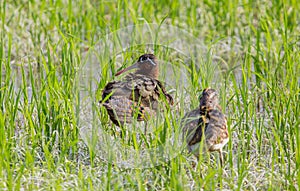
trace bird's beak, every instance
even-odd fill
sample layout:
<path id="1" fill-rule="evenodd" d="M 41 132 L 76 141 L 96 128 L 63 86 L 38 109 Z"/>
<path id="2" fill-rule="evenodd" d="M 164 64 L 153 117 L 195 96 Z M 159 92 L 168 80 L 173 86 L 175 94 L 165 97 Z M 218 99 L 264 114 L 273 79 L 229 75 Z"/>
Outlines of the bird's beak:
<path id="1" fill-rule="evenodd" d="M 136 62 L 136 63 L 120 71 L 115 74 L 115 76 L 117 76 L 129 70 L 133 69 L 138 68 L 138 62 Z"/>

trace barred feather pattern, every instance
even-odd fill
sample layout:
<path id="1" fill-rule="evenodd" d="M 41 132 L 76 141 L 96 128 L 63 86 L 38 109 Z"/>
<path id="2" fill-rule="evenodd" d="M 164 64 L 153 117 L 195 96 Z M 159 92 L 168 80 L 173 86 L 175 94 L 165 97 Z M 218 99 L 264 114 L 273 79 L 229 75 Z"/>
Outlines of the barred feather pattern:
<path id="1" fill-rule="evenodd" d="M 125 123 L 132 123 L 132 118 L 135 117 L 139 121 L 147 120 L 147 119 L 155 114 L 161 99 L 165 99 L 168 104 L 171 105 L 173 104 L 173 100 L 172 96 L 167 93 L 164 87 L 161 82 L 155 79 L 147 77 L 144 75 L 131 73 L 124 77 L 124 81 L 117 81 L 109 82 L 104 89 L 102 96 L 102 100 L 107 100 L 102 104 L 107 110 L 111 120 L 115 124 L 119 126 L 123 125 Z"/>
<path id="2" fill-rule="evenodd" d="M 183 135 L 186 142 L 189 151 L 194 153 L 197 157 L 199 155 L 198 150 L 199 143 L 205 138 L 205 149 L 211 152 L 220 150 L 228 141 L 228 136 L 229 138 L 227 127 L 227 122 L 226 118 L 222 112 L 216 109 L 212 109 L 208 111 L 206 115 L 201 115 L 199 108 L 192 111 L 186 114 L 183 120 L 184 125 L 183 130 Z"/>
<path id="3" fill-rule="evenodd" d="M 199 157 L 199 147 L 201 141 L 205 141 L 204 149 L 211 152 L 216 151 L 221 152 L 223 147 L 228 142 L 229 138 L 227 127 L 227 121 L 225 115 L 221 112 L 221 108 L 217 102 L 217 97 L 209 96 L 216 91 L 212 89 L 207 89 L 203 91 L 203 95 L 200 101 L 200 106 L 196 109 L 189 112 L 184 116 L 182 121 L 183 131 L 183 138 L 187 145 L 189 151 Z"/>

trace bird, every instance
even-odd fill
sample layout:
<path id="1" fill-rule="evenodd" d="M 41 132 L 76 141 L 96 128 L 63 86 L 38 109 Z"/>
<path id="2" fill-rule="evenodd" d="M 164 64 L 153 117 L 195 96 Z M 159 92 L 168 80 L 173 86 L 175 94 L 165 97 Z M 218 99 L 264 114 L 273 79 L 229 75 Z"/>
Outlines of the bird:
<path id="1" fill-rule="evenodd" d="M 201 142 L 204 141 L 204 151 L 212 152 L 217 151 L 219 152 L 220 164 L 222 167 L 224 163 L 222 152 L 222 148 L 227 144 L 229 140 L 229 136 L 227 126 L 227 120 L 224 114 L 222 113 L 220 105 L 218 103 L 218 95 L 216 90 L 211 88 L 207 88 L 203 90 L 200 101 L 199 107 L 185 114 L 182 120 L 183 130 L 183 137 L 187 145 L 187 148 L 190 153 L 192 153 L 199 159 L 200 151 L 199 147 Z"/>
<path id="2" fill-rule="evenodd" d="M 118 76 L 127 71 L 135 69 L 137 70 L 133 73 L 130 73 L 125 76 L 123 80 L 109 82 L 104 88 L 102 92 L 102 99 L 101 104 L 105 107 L 112 122 L 116 125 L 120 127 L 126 124 L 131 123 L 135 120 L 140 121 L 147 121 L 150 117 L 154 115 L 158 109 L 159 101 L 166 100 L 167 105 L 173 105 L 174 101 L 172 96 L 168 94 L 162 82 L 158 81 L 159 71 L 159 67 L 157 58 L 152 54 L 142 54 L 134 64 L 116 73 L 115 76 Z"/>

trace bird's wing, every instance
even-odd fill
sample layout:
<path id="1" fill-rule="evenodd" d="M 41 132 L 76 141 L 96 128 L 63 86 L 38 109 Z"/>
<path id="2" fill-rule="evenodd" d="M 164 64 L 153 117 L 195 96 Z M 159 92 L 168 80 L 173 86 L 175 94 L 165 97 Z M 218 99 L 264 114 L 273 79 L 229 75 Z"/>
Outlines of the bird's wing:
<path id="1" fill-rule="evenodd" d="M 171 95 L 167 94 L 167 93 L 164 86 L 163 86 L 161 82 L 155 79 L 149 78 L 143 75 L 135 75 L 134 81 L 132 86 L 134 90 L 134 95 L 133 93 L 131 99 L 141 103 L 144 107 L 148 107 L 154 110 L 157 110 L 159 101 L 163 99 L 165 99 L 166 100 L 168 104 L 172 105 L 173 103 L 173 99 Z"/>
<path id="2" fill-rule="evenodd" d="M 197 123 L 196 129 L 194 134 L 190 141 L 189 140 L 188 145 L 193 145 L 198 143 L 202 140 L 203 134 L 204 133 L 206 129 L 208 124 L 208 120 L 205 115 L 201 115 L 198 120 Z"/>
<path id="3" fill-rule="evenodd" d="M 125 77 L 124 81 L 117 81 L 109 82 L 105 87 L 102 94 L 102 103 L 106 108 L 111 119 L 115 124 L 119 125 L 118 121 L 122 123 L 125 122 L 126 117 L 126 123 L 130 123 L 132 119 L 128 119 L 136 115 L 138 120 L 144 120 L 148 116 L 152 116 L 157 108 L 159 99 L 164 95 L 169 104 L 173 104 L 173 99 L 166 91 L 161 83 L 157 80 L 147 77 L 143 75 L 130 74 Z"/>
<path id="4" fill-rule="evenodd" d="M 105 106 L 111 119 L 116 125 L 120 126 L 124 124 L 125 123 L 132 123 L 132 117 L 134 117 L 139 121 L 141 121 L 148 117 L 149 115 L 153 115 L 153 111 L 146 108 L 142 106 L 140 106 L 135 102 L 125 97 L 121 96 L 115 96 L 112 98 L 107 102 L 103 103 L 103 106 Z"/>
<path id="5" fill-rule="evenodd" d="M 114 98 L 112 97 L 117 97 L 121 96 L 126 97 L 131 100 L 137 102 L 141 102 L 142 105 L 146 107 L 151 107 L 149 106 L 163 97 L 166 99 L 169 104 L 173 105 L 173 100 L 172 96 L 167 93 L 164 87 L 161 82 L 155 79 L 150 78 L 143 75 L 129 73 L 123 81 L 117 81 L 109 82 L 105 87 L 102 94 L 102 100 L 108 100 Z"/>
<path id="6" fill-rule="evenodd" d="M 195 138 L 195 134 L 197 130 L 199 125 L 198 126 L 199 120 L 203 120 L 202 119 L 199 107 L 187 113 L 186 114 L 183 118 L 182 120 L 183 132 L 183 137 L 188 144 L 189 145 L 191 145 L 191 141 L 192 141 L 192 143 Z"/>
<path id="7" fill-rule="evenodd" d="M 229 137 L 227 127 L 227 122 L 226 118 L 222 112 L 218 110 L 212 110 L 208 112 L 209 123 L 206 129 L 205 133 L 206 143 L 208 146 L 208 148 L 212 148 L 217 146 L 215 145 L 222 145 L 227 144 L 223 141 L 227 142 Z M 210 149 L 213 150 L 217 150 L 215 149 Z"/>

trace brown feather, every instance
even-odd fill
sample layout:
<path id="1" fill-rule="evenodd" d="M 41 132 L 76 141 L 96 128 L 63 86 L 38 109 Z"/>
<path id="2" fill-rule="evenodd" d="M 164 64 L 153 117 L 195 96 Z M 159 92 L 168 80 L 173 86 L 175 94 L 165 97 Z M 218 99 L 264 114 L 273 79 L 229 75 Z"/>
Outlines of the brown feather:
<path id="1" fill-rule="evenodd" d="M 173 97 L 167 94 L 165 89 L 159 81 L 155 79 L 149 78 L 143 75 L 130 73 L 125 77 L 124 81 L 114 81 L 107 84 L 103 91 L 102 100 L 107 99 L 103 105 L 105 106 L 112 121 L 117 125 L 122 125 L 126 122 L 127 123 L 132 123 L 131 119 L 134 115 L 134 111 L 140 111 L 141 115 L 139 113 L 137 120 L 140 121 L 145 120 L 145 116 L 152 116 L 158 108 L 158 104 L 163 95 L 171 106 L 173 103 Z M 134 107 L 140 108 L 134 110 Z M 109 99 L 106 97 L 110 95 Z"/>
<path id="2" fill-rule="evenodd" d="M 223 160 L 222 153 L 221 155 L 222 147 L 228 142 L 229 134 L 228 136 L 227 123 L 226 118 L 222 112 L 220 107 L 218 104 L 217 92 L 213 89 L 208 88 L 203 91 L 202 96 L 200 100 L 200 104 L 198 108 L 189 112 L 184 116 L 183 121 L 183 135 L 185 140 L 187 144 L 188 150 L 198 156 L 197 145 L 205 138 L 205 145 L 208 151 L 219 151 L 221 164 L 222 164 Z"/>

